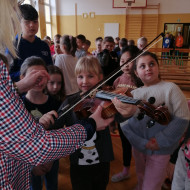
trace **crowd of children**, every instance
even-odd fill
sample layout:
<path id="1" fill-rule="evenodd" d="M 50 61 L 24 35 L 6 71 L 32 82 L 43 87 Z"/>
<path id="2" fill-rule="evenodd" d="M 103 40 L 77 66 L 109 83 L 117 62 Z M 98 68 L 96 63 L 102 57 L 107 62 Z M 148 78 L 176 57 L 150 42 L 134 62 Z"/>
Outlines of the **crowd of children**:
<path id="1" fill-rule="evenodd" d="M 22 31 L 22 35 L 20 41 L 16 38 L 15 44 L 19 43 L 18 48 L 18 57 L 14 59 L 10 68 L 10 73 L 14 82 L 22 79 L 35 70 L 43 70 L 49 72 L 49 80 L 27 91 L 22 97 L 25 106 L 35 120 L 42 123 L 45 130 L 51 130 L 71 126 L 81 119 L 79 115 L 72 109 L 61 118 L 57 126 L 52 127 L 53 121 L 45 123 L 48 115 L 55 111 L 59 113 L 65 106 L 70 105 L 99 82 L 108 76 L 120 66 L 136 56 L 140 50 L 144 49 L 149 41 L 144 37 L 139 37 L 136 47 L 134 40 L 128 40 L 125 38 L 114 38 L 111 36 L 101 37 L 97 37 L 95 41 L 96 49 L 91 53 L 89 50 L 91 43 L 84 35 L 80 34 L 76 36 L 55 34 L 52 46 L 51 38 L 46 36 L 43 41 L 36 36 L 38 29 L 38 15 L 35 9 L 29 5 L 22 5 L 20 8 L 22 17 L 21 21 Z M 153 119 L 148 116 L 140 117 L 138 106 L 122 103 L 119 98 L 114 98 L 112 102 L 119 113 L 115 118 L 118 127 L 123 149 L 123 170 L 112 176 L 111 181 L 118 182 L 130 177 L 130 166 L 132 151 L 135 162 L 137 179 L 138 183 L 135 190 L 160 190 L 166 176 L 166 172 L 170 157 L 179 145 L 179 141 L 188 128 L 189 120 L 189 111 L 186 99 L 180 89 L 173 83 L 161 81 L 159 73 L 159 64 L 156 55 L 149 52 L 144 52 L 136 61 L 130 62 L 121 68 L 121 72 L 110 78 L 102 88 L 110 86 L 115 89 L 122 88 L 126 88 L 133 98 L 146 101 L 153 96 L 155 100 L 153 104 L 157 107 L 164 104 L 168 109 L 171 116 L 171 120 L 167 125 L 163 125 L 162 122 L 154 122 L 150 128 L 147 128 L 148 123 Z M 83 146 L 70 155 L 70 175 L 73 190 L 106 190 L 109 181 L 110 167 L 110 163 L 114 158 L 109 126 L 103 130 L 95 132 L 92 137 L 84 142 Z M 59 160 L 55 160 L 41 165 L 31 167 L 31 173 L 30 188 L 33 190 L 41 190 L 43 185 L 42 179 L 45 179 L 46 190 L 58 189 L 58 176 Z M 179 154 L 173 179 L 172 190 L 188 190 L 190 182 L 190 153 L 189 133 L 187 133 L 187 137 L 179 151 Z M 165 35 L 163 47 L 167 49 L 170 45 L 169 34 Z M 179 33 L 178 41 L 182 41 Z M 28 27 L 33 26 L 33 31 Z"/>

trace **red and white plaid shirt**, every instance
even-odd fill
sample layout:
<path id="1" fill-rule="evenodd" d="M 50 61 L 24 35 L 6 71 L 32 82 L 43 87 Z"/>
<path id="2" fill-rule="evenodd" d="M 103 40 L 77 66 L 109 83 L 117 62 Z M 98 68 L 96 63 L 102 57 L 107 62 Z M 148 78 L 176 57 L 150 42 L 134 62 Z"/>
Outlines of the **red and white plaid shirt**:
<path id="1" fill-rule="evenodd" d="M 27 111 L 24 106 L 21 99 L 19 97 L 14 88 L 6 67 L 4 63 L 0 59 L 0 189 L 5 190 L 14 189 L 25 190 L 29 189 L 29 183 L 30 169 L 32 165 L 42 164 L 49 161 L 54 160 L 72 153 L 78 148 L 82 146 L 87 136 L 86 130 L 83 126 L 78 124 L 68 128 L 54 131 L 45 131 L 41 125 L 35 123 L 34 119 L 32 117 Z"/>

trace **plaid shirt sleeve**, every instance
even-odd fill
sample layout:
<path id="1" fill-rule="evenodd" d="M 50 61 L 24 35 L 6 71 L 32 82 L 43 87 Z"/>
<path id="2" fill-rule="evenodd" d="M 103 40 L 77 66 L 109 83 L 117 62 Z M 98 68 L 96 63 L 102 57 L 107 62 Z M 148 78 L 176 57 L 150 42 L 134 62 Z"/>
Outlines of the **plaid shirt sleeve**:
<path id="1" fill-rule="evenodd" d="M 28 163 L 32 165 L 36 165 L 56 159 L 70 154 L 80 147 L 81 147 L 85 140 L 87 136 L 85 128 L 81 125 L 77 124 L 71 127 L 54 131 L 45 131 L 41 125 L 35 123 L 32 117 L 27 111 L 24 106 L 21 100 L 15 90 L 11 81 L 5 65 L 1 60 L 0 62 L 0 122 L 0 150 L 5 154 L 15 159 Z"/>

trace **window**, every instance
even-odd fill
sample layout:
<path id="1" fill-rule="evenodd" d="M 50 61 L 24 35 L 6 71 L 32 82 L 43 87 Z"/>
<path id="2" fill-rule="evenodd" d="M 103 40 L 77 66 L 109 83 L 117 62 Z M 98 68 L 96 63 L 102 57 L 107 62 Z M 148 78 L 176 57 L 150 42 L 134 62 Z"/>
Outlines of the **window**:
<path id="1" fill-rule="evenodd" d="M 25 1 L 21 4 L 31 4 L 31 0 L 23 0 Z"/>
<path id="2" fill-rule="evenodd" d="M 172 38 L 174 42 L 177 37 L 178 33 L 181 32 L 181 34 L 183 37 L 183 48 L 188 48 L 189 50 L 190 46 L 190 23 L 165 23 L 164 26 L 164 34 L 169 33 L 169 34 Z M 175 45 L 174 46 L 175 48 Z"/>
<path id="3" fill-rule="evenodd" d="M 44 0 L 44 5 L 45 13 L 45 17 L 46 31 L 46 35 L 51 37 L 52 39 L 52 32 L 51 27 L 52 29 L 51 25 L 52 27 L 51 18 L 51 13 L 50 0 Z"/>
<path id="4" fill-rule="evenodd" d="M 21 0 L 21 4 L 29 4 L 33 6 L 35 9 L 36 5 L 36 0 Z"/>

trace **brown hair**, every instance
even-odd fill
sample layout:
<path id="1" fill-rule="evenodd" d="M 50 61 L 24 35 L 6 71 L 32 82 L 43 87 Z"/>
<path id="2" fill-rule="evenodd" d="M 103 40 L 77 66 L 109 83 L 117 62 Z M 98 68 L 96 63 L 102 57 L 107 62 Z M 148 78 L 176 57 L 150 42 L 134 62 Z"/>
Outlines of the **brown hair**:
<path id="1" fill-rule="evenodd" d="M 64 45 L 65 49 L 66 52 L 72 54 L 70 55 L 75 56 L 76 48 L 77 50 L 76 38 L 72 36 L 66 35 L 65 35 L 61 37 L 60 42 L 61 45 Z"/>
<path id="2" fill-rule="evenodd" d="M 61 76 L 62 81 L 61 88 L 58 94 L 56 95 L 55 96 L 56 99 L 60 101 L 63 101 L 65 99 L 66 93 L 65 94 L 64 79 L 63 74 L 60 68 L 54 65 L 50 65 L 47 67 L 49 75 L 58 74 Z M 50 95 L 47 88 L 46 89 L 46 93 Z"/>

